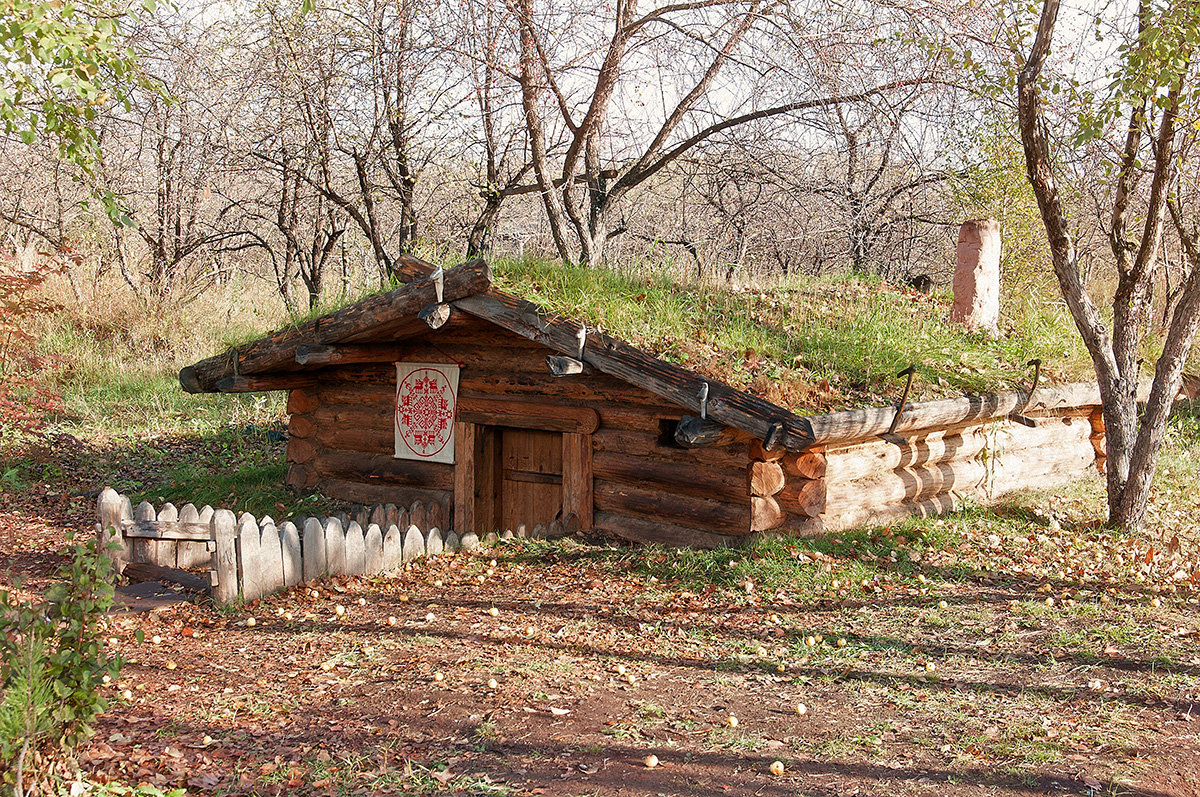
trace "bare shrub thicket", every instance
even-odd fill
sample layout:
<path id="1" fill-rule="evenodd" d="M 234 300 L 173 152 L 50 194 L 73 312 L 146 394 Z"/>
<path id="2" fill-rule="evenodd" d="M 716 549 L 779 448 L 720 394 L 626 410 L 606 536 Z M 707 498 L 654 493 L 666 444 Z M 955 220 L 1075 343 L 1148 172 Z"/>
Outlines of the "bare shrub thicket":
<path id="1" fill-rule="evenodd" d="M 95 281 L 117 276 L 149 309 L 186 303 L 233 276 L 263 283 L 294 313 L 390 280 L 396 257 L 535 256 L 624 267 L 648 262 L 671 262 L 680 273 L 715 279 L 852 272 L 901 281 L 918 274 L 948 277 L 957 225 L 967 218 L 998 213 L 1010 232 L 1006 265 L 1015 276 L 1049 262 L 1030 240 L 1038 220 L 1035 202 L 1014 200 L 1023 167 L 1010 114 L 972 93 L 970 62 L 955 54 L 998 38 L 1001 24 L 971 3 L 844 4 L 820 0 L 773 4 L 749 0 L 652 4 L 469 0 L 465 2 L 346 0 L 276 0 L 253 6 L 213 2 L 169 9 L 129 30 L 151 83 L 134 89 L 132 109 L 114 108 L 99 122 L 103 159 L 89 175 L 60 164 L 51 149 L 0 146 L 0 219 L 8 248 L 64 259 L 77 302 L 85 302 Z M 121 196 L 126 213 L 114 222 L 88 197 L 107 190 Z M 1081 180 L 1071 201 L 1086 210 L 1098 183 Z M 1181 265 L 1166 271 L 1165 298 L 1182 279 Z M 1079 230 L 1103 242 L 1101 223 Z"/>

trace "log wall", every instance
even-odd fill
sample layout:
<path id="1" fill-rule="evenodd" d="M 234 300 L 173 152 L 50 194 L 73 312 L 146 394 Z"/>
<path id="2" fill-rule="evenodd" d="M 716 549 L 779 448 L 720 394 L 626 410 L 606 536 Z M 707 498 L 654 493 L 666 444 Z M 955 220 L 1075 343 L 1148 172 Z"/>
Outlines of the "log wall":
<path id="1" fill-rule="evenodd" d="M 1074 480 L 1103 463 L 1103 432 L 1095 430 L 1093 407 L 1084 407 L 1038 419 L 1035 429 L 1009 420 L 947 428 L 900 436 L 886 436 L 826 449 L 826 490 L 823 520 L 825 530 L 840 530 L 870 523 L 887 522 L 909 516 L 927 516 L 947 512 L 967 499 L 986 503 L 1018 489 L 1050 487 Z"/>
<path id="2" fill-rule="evenodd" d="M 587 367 L 579 374 L 555 377 L 547 365 L 548 348 L 483 322 L 463 323 L 396 344 L 398 360 L 460 363 L 459 417 L 485 424 L 498 402 L 535 406 L 546 423 L 524 417 L 525 427 L 564 431 L 586 422 L 581 413 L 589 410 L 599 417 L 595 428 L 582 428 L 588 449 L 578 453 L 591 456 L 591 527 L 624 539 L 698 545 L 730 544 L 745 538 L 752 530 L 752 509 L 747 481 L 748 443 L 731 440 L 728 444 L 689 451 L 673 440 L 674 426 L 687 410 L 667 404 L 662 398 Z M 394 459 L 393 414 L 396 371 L 391 363 L 343 365 L 314 386 L 292 390 L 289 399 L 289 485 L 350 501 L 433 501 L 454 506 L 455 466 Z"/>
<path id="3" fill-rule="evenodd" d="M 490 425 L 497 408 L 509 408 L 510 423 L 496 418 L 495 424 L 571 432 L 572 460 L 590 460 L 590 480 L 564 470 L 564 484 L 571 484 L 572 520 L 588 514 L 579 503 L 589 502 L 591 513 L 582 526 L 633 541 L 699 546 L 739 544 L 759 535 L 807 535 L 904 517 L 945 512 L 964 499 L 988 501 L 1013 490 L 1062 483 L 1104 464 L 1103 422 L 1094 406 L 1041 408 L 1036 427 L 986 417 L 937 421 L 936 428 L 818 443 L 800 452 L 768 449 L 745 434 L 721 435 L 719 444 L 684 449 L 674 439 L 675 426 L 687 410 L 585 365 L 581 372 L 555 377 L 546 361 L 548 348 L 483 322 L 460 319 L 453 325 L 407 341 L 391 342 L 398 360 L 460 364 L 459 421 Z M 392 363 L 355 363 L 328 370 L 316 386 L 293 389 L 289 398 L 289 484 L 349 501 L 435 504 L 455 508 L 456 466 L 394 459 L 393 425 L 395 373 Z M 486 524 L 478 495 L 472 503 L 457 505 L 464 518 L 447 517 L 449 526 Z"/>

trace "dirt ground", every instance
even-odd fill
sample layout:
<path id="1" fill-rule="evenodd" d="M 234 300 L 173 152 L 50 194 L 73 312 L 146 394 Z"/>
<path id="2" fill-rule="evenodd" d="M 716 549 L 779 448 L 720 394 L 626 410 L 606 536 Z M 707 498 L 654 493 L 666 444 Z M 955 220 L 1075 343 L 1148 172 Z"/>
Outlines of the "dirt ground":
<path id="1" fill-rule="evenodd" d="M 938 544 L 886 531 L 832 542 L 832 552 L 813 545 L 778 546 L 758 560 L 746 552 L 695 555 L 583 542 L 514 544 L 420 561 L 388 577 L 326 580 L 233 610 L 186 602 L 156 613 L 113 613 L 108 646 L 128 659 L 95 735 L 77 754 L 89 781 L 151 784 L 195 794 L 808 795 L 1200 795 L 1200 627 L 1193 584 L 1178 576 L 1179 552 L 1148 552 L 1071 520 L 1069 505 L 1050 518 L 1016 517 L 1011 539 L 992 539 L 992 528 L 970 516 L 947 521 Z M 0 496 L 0 560 L 34 592 L 45 583 L 67 530 L 91 526 L 93 497 L 51 483 Z"/>

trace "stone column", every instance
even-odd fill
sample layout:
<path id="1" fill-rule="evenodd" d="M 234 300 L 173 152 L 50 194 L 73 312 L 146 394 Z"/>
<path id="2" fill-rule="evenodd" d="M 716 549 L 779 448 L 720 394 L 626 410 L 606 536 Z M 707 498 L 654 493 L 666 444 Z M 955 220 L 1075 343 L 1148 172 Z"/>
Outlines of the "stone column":
<path id="1" fill-rule="evenodd" d="M 972 330 L 982 330 L 994 336 L 998 336 L 998 326 L 1000 287 L 1000 259 L 1001 247 L 1000 224 L 996 219 L 966 221 L 961 226 L 957 246 L 957 263 L 953 283 L 954 300 L 949 319 Z"/>

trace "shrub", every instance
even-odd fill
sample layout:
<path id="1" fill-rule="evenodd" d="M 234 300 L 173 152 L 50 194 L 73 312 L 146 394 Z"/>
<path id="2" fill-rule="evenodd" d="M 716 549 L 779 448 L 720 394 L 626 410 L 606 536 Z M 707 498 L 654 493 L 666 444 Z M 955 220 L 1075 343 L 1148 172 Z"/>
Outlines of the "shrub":
<path id="1" fill-rule="evenodd" d="M 35 338 L 30 331 L 32 319 L 55 310 L 55 305 L 44 298 L 40 290 L 44 281 L 58 269 L 24 269 L 13 258 L 0 256 L 0 434 L 26 434 L 38 430 L 44 423 L 47 415 L 60 410 L 61 402 L 59 396 L 38 383 L 40 372 L 52 365 L 50 358 L 38 355 L 35 349 Z"/>
<path id="2" fill-rule="evenodd" d="M 0 773 L 0 781 L 9 783 L 18 797 L 24 793 L 24 776 L 31 762 L 55 750 L 69 749 L 91 733 L 93 720 L 108 706 L 99 691 L 106 678 L 114 679 L 124 661 L 105 652 L 102 634 L 105 613 L 112 604 L 111 563 L 94 538 L 87 543 L 68 547 L 69 560 L 56 572 L 57 583 L 50 587 L 42 600 L 24 601 L 7 590 L 0 590 Z"/>

